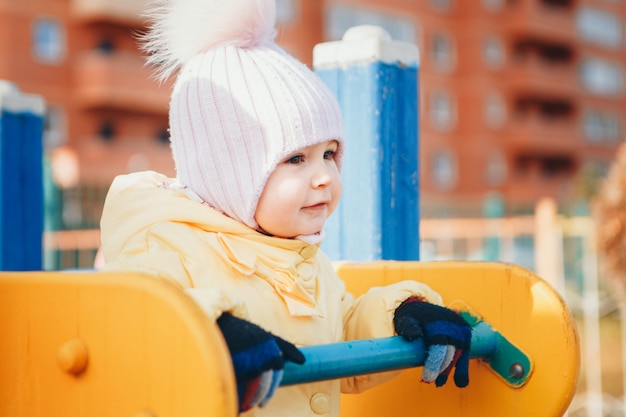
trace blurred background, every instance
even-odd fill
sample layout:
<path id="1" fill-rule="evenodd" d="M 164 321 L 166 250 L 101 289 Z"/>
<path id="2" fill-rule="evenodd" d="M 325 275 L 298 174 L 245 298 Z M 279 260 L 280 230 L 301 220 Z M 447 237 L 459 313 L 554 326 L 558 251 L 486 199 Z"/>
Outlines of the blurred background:
<path id="1" fill-rule="evenodd" d="M 422 260 L 489 260 L 513 262 L 533 270 L 558 288 L 578 320 L 583 361 L 578 393 L 568 415 L 626 417 L 626 322 L 618 294 L 622 288 L 620 274 L 607 266 L 597 244 L 598 226 L 610 220 L 592 213 L 624 138 L 626 41 L 626 0 L 278 0 L 280 44 L 308 65 L 312 65 L 312 49 L 317 43 L 340 39 L 348 28 L 362 24 L 381 25 L 394 39 L 418 44 L 421 62 L 419 75 L 421 254 Z M 99 218 L 108 187 L 117 174 L 149 169 L 175 176 L 170 154 L 167 115 L 171 82 L 156 83 L 138 47 L 137 37 L 145 30 L 145 0 L 0 0 L 0 78 L 17 84 L 22 91 L 42 95 L 47 103 L 45 131 L 46 169 L 45 269 L 92 268 L 99 243 Z"/>

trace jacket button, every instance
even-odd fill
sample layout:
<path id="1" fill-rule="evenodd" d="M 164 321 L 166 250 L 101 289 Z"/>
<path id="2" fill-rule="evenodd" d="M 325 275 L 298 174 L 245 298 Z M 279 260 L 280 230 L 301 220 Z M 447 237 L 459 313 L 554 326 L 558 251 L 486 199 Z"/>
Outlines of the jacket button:
<path id="1" fill-rule="evenodd" d="M 310 404 L 311 408 L 313 412 L 319 415 L 328 414 L 330 406 L 330 401 L 328 395 L 321 393 L 316 393 L 311 397 Z"/>
<path id="2" fill-rule="evenodd" d="M 311 258 L 316 255 L 318 251 L 318 247 L 314 245 L 307 245 L 300 251 L 300 255 L 305 259 L 307 259 Z"/>

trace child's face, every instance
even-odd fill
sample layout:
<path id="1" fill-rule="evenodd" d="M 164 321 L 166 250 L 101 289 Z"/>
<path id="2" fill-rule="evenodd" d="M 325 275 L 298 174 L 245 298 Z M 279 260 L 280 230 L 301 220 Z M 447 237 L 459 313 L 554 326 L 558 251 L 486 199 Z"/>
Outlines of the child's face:
<path id="1" fill-rule="evenodd" d="M 337 206 L 342 190 L 341 178 L 335 159 L 338 146 L 338 142 L 333 140 L 304 148 L 290 155 L 277 166 L 270 176 L 259 201 L 255 215 L 255 219 L 261 229 L 272 235 L 285 238 L 292 238 L 299 235 L 310 235 L 321 231 L 328 216 L 330 216 Z"/>

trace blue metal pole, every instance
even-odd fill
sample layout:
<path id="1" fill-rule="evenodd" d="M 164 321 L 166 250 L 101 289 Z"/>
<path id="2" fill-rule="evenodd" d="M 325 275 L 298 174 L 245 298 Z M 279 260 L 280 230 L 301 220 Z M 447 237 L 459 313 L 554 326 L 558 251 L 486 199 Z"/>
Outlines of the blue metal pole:
<path id="1" fill-rule="evenodd" d="M 43 203 L 43 121 L 45 110 L 44 100 L 40 96 L 23 94 L 13 84 L 0 80 L 0 270 L 22 271 L 27 270 L 42 270 Z"/>
<path id="2" fill-rule="evenodd" d="M 366 374 L 423 366 L 426 356 L 426 348 L 422 339 L 409 342 L 398 336 L 386 338 L 359 340 L 324 345 L 303 347 L 299 348 L 305 356 L 305 362 L 302 366 L 291 363 L 285 363 L 283 378 L 281 382 L 282 386 L 348 377 Z M 482 359 L 511 386 L 521 386 L 526 383 L 532 372 L 532 365 L 528 357 L 488 324 L 482 320 L 473 325 L 470 353 L 470 357 Z"/>
<path id="3" fill-rule="evenodd" d="M 318 44 L 314 50 L 314 69 L 336 95 L 341 106 L 346 132 L 346 151 L 343 169 L 344 193 L 337 212 L 327 223 L 327 237 L 323 247 L 332 259 L 357 261 L 390 260 L 419 260 L 418 109 L 418 51 L 416 45 L 391 40 L 388 34 L 378 27 L 360 26 L 349 30 L 341 41 Z"/>

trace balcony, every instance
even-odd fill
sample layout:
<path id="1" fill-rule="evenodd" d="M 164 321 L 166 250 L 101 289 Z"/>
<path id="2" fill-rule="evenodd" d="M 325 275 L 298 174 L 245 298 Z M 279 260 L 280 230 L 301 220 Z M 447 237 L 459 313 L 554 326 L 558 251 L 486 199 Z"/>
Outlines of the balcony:
<path id="1" fill-rule="evenodd" d="M 575 97 L 581 93 L 580 85 L 575 63 L 552 62 L 535 55 L 531 55 L 514 59 L 506 70 L 505 76 L 513 92 L 535 92 L 538 94 L 561 97 Z"/>
<path id="2" fill-rule="evenodd" d="M 124 137 L 109 143 L 103 142 L 100 138 L 91 136 L 79 137 L 75 147 L 79 163 L 80 178 L 83 183 L 100 184 L 110 184 L 115 176 L 128 172 L 148 170 L 155 170 L 169 176 L 175 176 L 174 163 L 172 159 L 170 147 L 165 144 L 156 144 L 152 138 L 138 137 Z"/>
<path id="3" fill-rule="evenodd" d="M 144 20 L 141 16 L 144 12 L 150 0 L 71 0 L 71 10 L 73 17 L 86 22 L 96 21 L 119 22 L 130 25 L 139 24 Z"/>
<path id="4" fill-rule="evenodd" d="M 144 66 L 144 59 L 140 56 L 122 52 L 110 54 L 106 54 L 94 51 L 85 53 L 78 56 L 75 63 L 75 101 L 83 109 L 107 109 L 154 114 L 167 114 L 171 85 L 167 84 L 159 85 L 157 81 L 152 78 L 151 68 Z"/>
<path id="5" fill-rule="evenodd" d="M 534 113 L 513 115 L 507 129 L 507 146 L 512 154 L 527 154 L 566 157 L 574 157 L 577 153 L 581 142 L 579 130 L 574 117 L 553 117 Z"/>
<path id="6" fill-rule="evenodd" d="M 548 39 L 552 41 L 559 42 L 573 43 L 576 41 L 575 12 L 575 7 L 556 7 L 541 1 L 531 0 L 523 0 L 516 2 L 511 12 L 512 12 L 504 23 L 507 33 L 514 39 L 525 38 Z"/>
<path id="7" fill-rule="evenodd" d="M 576 173 L 576 168 L 566 172 L 559 172 L 550 174 L 545 172 L 539 164 L 522 171 L 514 169 L 504 188 L 504 196 L 510 206 L 529 207 L 544 197 L 549 196 L 554 196 L 559 200 L 568 198 L 571 193 L 571 189 Z"/>

